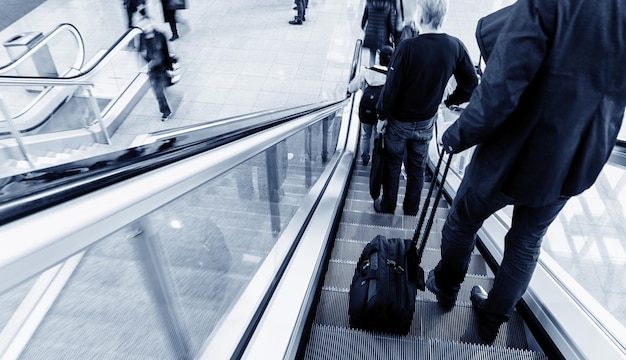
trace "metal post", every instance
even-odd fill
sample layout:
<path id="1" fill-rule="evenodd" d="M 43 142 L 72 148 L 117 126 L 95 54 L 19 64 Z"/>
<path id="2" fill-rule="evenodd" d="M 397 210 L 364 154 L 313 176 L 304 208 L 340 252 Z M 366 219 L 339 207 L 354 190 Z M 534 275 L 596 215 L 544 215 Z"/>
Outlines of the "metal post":
<path id="1" fill-rule="evenodd" d="M 91 109 L 104 135 L 106 143 L 110 146 L 112 143 L 111 139 L 105 126 L 104 122 L 102 118 L 100 109 L 95 98 L 90 88 L 94 85 L 90 85 L 85 88 L 87 93 Z"/>
<path id="2" fill-rule="evenodd" d="M 323 119 L 322 122 L 322 160 L 325 164 L 328 160 L 328 136 L 329 124 L 330 116 Z"/>
<path id="3" fill-rule="evenodd" d="M 158 235 L 154 232 L 147 219 L 140 219 L 135 224 L 137 232 L 130 236 L 137 251 L 141 262 L 143 263 L 146 277 L 157 304 L 159 313 L 168 333 L 170 341 L 174 349 L 178 359 L 192 359 L 191 352 L 190 340 L 188 336 L 180 310 L 172 295 L 174 293 L 165 270 L 165 263 L 157 244 Z"/>
<path id="4" fill-rule="evenodd" d="M 277 145 L 275 145 L 266 150 L 266 159 L 267 181 L 268 195 L 270 211 L 271 225 L 273 233 L 278 234 L 281 230 L 279 201 L 280 203 L 280 196 L 279 192 L 280 186 L 278 170 L 278 156 Z"/>
<path id="5" fill-rule="evenodd" d="M 312 166 L 311 162 L 312 156 L 312 130 L 310 125 L 305 130 L 305 186 L 307 189 L 311 187 L 312 183 Z"/>
<path id="6" fill-rule="evenodd" d="M 35 168 L 35 165 L 30 156 L 26 146 L 22 141 L 21 134 L 13 122 L 11 115 L 1 95 L 0 96 L 0 109 L 4 115 L 5 119 L 9 126 L 10 130 L 14 137 L 23 156 L 26 160 L 31 168 Z"/>

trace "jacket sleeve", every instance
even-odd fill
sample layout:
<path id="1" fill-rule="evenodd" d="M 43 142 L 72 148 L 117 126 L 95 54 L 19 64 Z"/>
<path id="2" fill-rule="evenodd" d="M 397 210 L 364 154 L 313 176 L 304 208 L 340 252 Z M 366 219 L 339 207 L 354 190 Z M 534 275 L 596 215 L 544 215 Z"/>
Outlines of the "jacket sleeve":
<path id="1" fill-rule="evenodd" d="M 364 83 L 365 81 L 362 72 L 359 72 L 353 79 L 349 84 L 348 87 L 348 92 L 350 93 L 354 93 L 360 89 L 364 88 Z"/>
<path id="2" fill-rule="evenodd" d="M 406 53 L 404 50 L 406 47 L 406 42 L 400 44 L 393 54 L 388 67 L 387 77 L 376 107 L 378 113 L 381 118 L 386 119 L 392 114 L 395 106 L 396 99 L 398 99 L 404 75 L 403 70 L 403 64 L 405 63 Z"/>
<path id="3" fill-rule="evenodd" d="M 457 84 L 456 88 L 454 90 L 444 101 L 445 106 L 457 105 L 469 101 L 471 95 L 478 84 L 478 79 L 475 68 L 467 51 L 464 45 L 459 40 L 460 56 L 458 60 L 454 74 Z"/>
<path id="4" fill-rule="evenodd" d="M 457 153 L 482 142 L 505 124 L 511 114 L 518 106 L 522 95 L 528 86 L 532 82 L 543 62 L 549 48 L 555 24 L 554 16 L 557 0 L 521 0 L 515 3 L 510 16 L 516 21 L 507 21 L 495 45 L 481 82 L 471 96 L 469 104 L 458 119 L 447 129 L 442 138 L 443 144 L 448 152 Z"/>

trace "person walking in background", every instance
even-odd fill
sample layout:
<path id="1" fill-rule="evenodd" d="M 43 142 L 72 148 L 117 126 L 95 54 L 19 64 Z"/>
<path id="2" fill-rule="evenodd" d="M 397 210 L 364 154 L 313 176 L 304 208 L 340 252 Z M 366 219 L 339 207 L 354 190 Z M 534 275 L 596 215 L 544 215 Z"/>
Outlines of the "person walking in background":
<path id="1" fill-rule="evenodd" d="M 364 31 L 364 37 L 362 47 L 369 50 L 369 66 L 374 66 L 376 62 L 376 54 L 383 46 L 391 44 L 390 37 L 394 30 L 394 23 L 392 15 L 393 6 L 390 0 L 367 0 L 362 18 L 361 27 Z"/>
<path id="2" fill-rule="evenodd" d="M 417 0 L 396 0 L 395 9 L 395 16 L 393 37 L 395 46 L 399 44 L 401 40 L 403 31 L 405 30 L 405 26 L 407 26 L 414 30 L 411 35 L 417 36 L 417 20 L 416 22 Z"/>
<path id="3" fill-rule="evenodd" d="M 143 31 L 140 37 L 140 47 L 143 58 L 148 62 L 148 73 L 151 85 L 157 99 L 159 105 L 159 109 L 162 114 L 161 121 L 167 121 L 172 114 L 172 112 L 167 101 L 165 90 L 169 82 L 169 78 L 167 70 L 172 68 L 171 59 L 166 38 L 164 34 L 156 30 L 151 19 L 147 14 L 145 8 L 141 8 L 140 13 L 142 17 L 138 25 Z"/>
<path id="4" fill-rule="evenodd" d="M 454 76 L 458 85 L 445 101 L 449 105 L 456 105 L 467 101 L 478 82 L 476 71 L 463 43 L 458 39 L 440 31 L 447 10 L 448 0 L 418 0 L 418 6 L 421 10 L 420 23 L 421 30 L 417 37 L 403 41 L 396 49 L 390 63 L 386 82 L 377 106 L 379 118 L 378 131 L 384 133 L 386 159 L 383 174 L 383 196 L 374 201 L 374 207 L 377 212 L 394 214 L 398 195 L 399 179 L 404 155 L 406 150 L 405 164 L 407 179 L 403 208 L 405 215 L 417 215 L 423 184 L 429 143 L 433 135 L 433 126 L 449 79 Z"/>
<path id="5" fill-rule="evenodd" d="M 293 20 L 289 21 L 289 24 L 294 25 L 302 25 L 303 21 L 305 21 L 306 20 L 305 15 L 305 11 L 308 4 L 308 0 L 295 0 L 296 7 L 297 13 Z"/>
<path id="6" fill-rule="evenodd" d="M 179 35 L 177 26 L 176 13 L 177 9 L 181 9 L 185 8 L 184 1 L 168 0 L 161 0 L 163 12 L 164 21 L 168 23 L 172 34 L 169 41 L 173 41 L 179 38 Z"/>
<path id="7" fill-rule="evenodd" d="M 141 5 L 145 6 L 145 0 L 123 0 L 123 4 L 125 8 L 127 15 L 128 23 L 128 27 L 129 29 L 133 27 L 134 26 L 133 22 L 133 18 L 137 11 L 139 6 Z"/>
<path id="8" fill-rule="evenodd" d="M 538 260 L 543 236 L 569 199 L 589 188 L 595 181 L 609 157 L 616 142 L 626 104 L 626 3 L 622 0 L 588 1 L 568 0 L 518 0 L 513 6 L 491 53 L 480 85 L 473 94 L 468 105 L 457 120 L 443 134 L 442 141 L 446 152 L 457 153 L 476 145 L 473 157 L 465 173 L 442 230 L 441 260 L 427 278 L 427 288 L 435 294 L 441 307 L 451 309 L 454 305 L 476 241 L 476 233 L 486 219 L 504 206 L 513 205 L 512 221 L 504 239 L 505 251 L 491 290 L 487 293 L 480 285 L 473 288 L 470 297 L 477 317 L 478 333 L 487 344 L 494 341 L 501 325 L 511 317 L 514 307 L 526 291 Z"/>
<path id="9" fill-rule="evenodd" d="M 387 67 L 391 59 L 394 50 L 390 45 L 385 45 L 380 51 L 379 59 L 381 64 L 372 68 L 365 68 L 355 76 L 348 86 L 348 92 L 353 93 L 361 89 L 371 89 L 371 92 L 363 92 L 359 109 L 359 116 L 362 128 L 361 140 L 360 142 L 362 162 L 364 166 L 368 165 L 370 158 L 372 139 L 377 135 L 376 128 L 377 122 L 376 103 L 379 97 L 375 95 L 381 92 L 386 80 Z M 368 99 L 369 95 L 374 99 Z"/>

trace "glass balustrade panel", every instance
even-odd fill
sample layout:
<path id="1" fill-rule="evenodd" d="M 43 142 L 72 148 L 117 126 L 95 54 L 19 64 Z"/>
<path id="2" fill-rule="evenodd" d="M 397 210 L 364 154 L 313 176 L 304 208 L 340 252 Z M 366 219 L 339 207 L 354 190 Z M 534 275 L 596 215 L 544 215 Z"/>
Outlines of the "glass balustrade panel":
<path id="1" fill-rule="evenodd" d="M 88 249 L 24 351 L 24 359 L 44 358 L 44 354 L 55 354 L 56 358 L 137 358 L 172 359 L 176 354 L 162 316 L 176 314 L 192 355 L 196 354 L 227 313 L 239 310 L 232 307 L 249 286 L 267 288 L 273 279 L 266 278 L 264 283 L 250 283 L 261 267 L 276 272 L 283 262 L 276 254 L 275 246 L 314 184 L 328 165 L 337 143 L 338 119 L 327 119 L 318 122 L 156 210 L 136 222 L 117 231 Z M 170 297 L 171 303 L 163 301 L 163 293 Z M 165 290 L 154 284 L 166 283 Z"/>

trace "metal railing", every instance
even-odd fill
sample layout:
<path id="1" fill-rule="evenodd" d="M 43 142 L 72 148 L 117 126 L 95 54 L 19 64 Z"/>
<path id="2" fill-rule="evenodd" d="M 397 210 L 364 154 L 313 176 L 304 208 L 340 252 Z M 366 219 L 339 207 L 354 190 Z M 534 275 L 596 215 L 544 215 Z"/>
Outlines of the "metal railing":
<path id="1" fill-rule="evenodd" d="M 42 86 L 45 90 L 38 98 L 39 102 L 46 101 L 46 94 L 50 93 L 55 87 L 70 89 L 69 96 L 81 88 L 88 100 L 89 111 L 95 118 L 94 123 L 98 124 L 107 144 L 111 144 L 111 138 L 103 121 L 100 109 L 92 91 L 94 85 L 93 78 L 119 53 L 127 47 L 128 43 L 141 33 L 141 29 L 135 28 L 130 29 L 122 36 L 98 59 L 88 68 L 84 70 L 84 47 L 82 38 L 74 26 L 67 24 L 61 24 L 17 59 L 0 69 L 0 86 L 19 86 L 23 87 L 34 86 Z M 63 31 L 69 31 L 76 39 L 78 46 L 76 59 L 71 67 L 71 71 L 58 77 L 40 76 L 2 75 L 17 67 L 46 46 L 52 39 Z M 30 156 L 30 152 L 23 140 L 21 132 L 15 121 L 38 102 L 31 103 L 29 107 L 16 116 L 11 115 L 2 96 L 0 96 L 0 110 L 6 121 L 23 157 L 27 160 L 31 168 L 35 167 Z"/>

